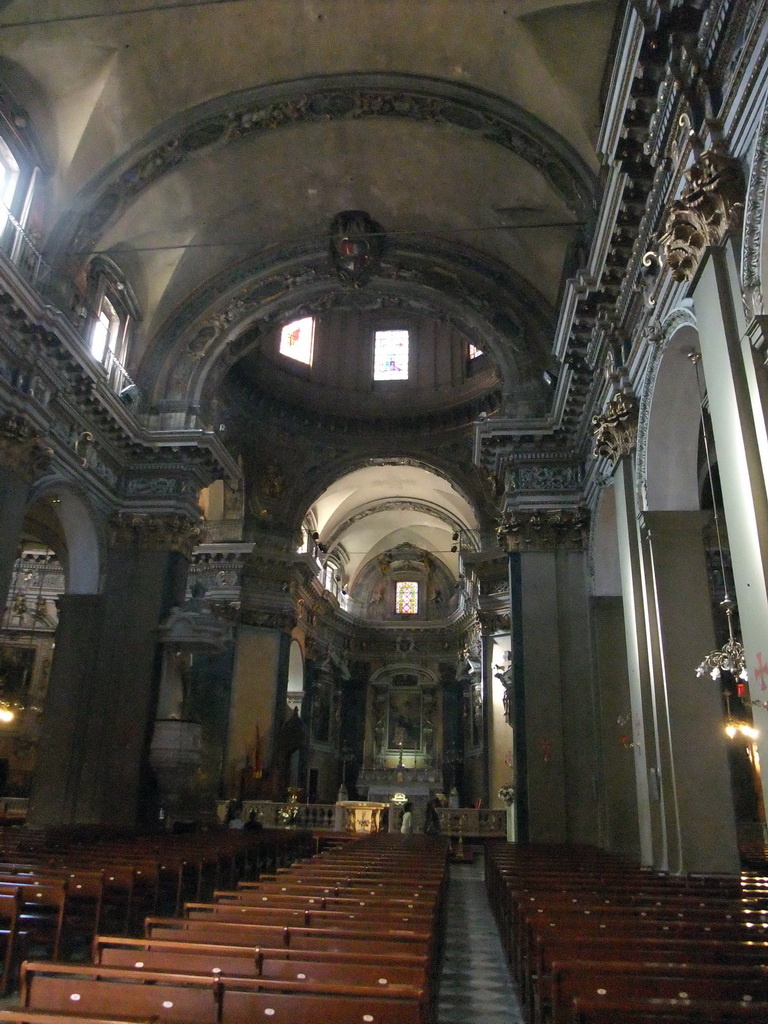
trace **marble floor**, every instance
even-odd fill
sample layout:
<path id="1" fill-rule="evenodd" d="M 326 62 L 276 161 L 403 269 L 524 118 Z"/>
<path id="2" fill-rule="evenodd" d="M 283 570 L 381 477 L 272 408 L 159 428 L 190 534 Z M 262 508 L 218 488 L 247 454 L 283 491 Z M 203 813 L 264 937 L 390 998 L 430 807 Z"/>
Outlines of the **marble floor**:
<path id="1" fill-rule="evenodd" d="M 452 864 L 450 870 L 444 959 L 440 982 L 440 992 L 438 1008 L 438 1024 L 523 1024 L 523 1014 L 488 904 L 484 883 L 482 854 L 478 852 L 472 864 Z"/>

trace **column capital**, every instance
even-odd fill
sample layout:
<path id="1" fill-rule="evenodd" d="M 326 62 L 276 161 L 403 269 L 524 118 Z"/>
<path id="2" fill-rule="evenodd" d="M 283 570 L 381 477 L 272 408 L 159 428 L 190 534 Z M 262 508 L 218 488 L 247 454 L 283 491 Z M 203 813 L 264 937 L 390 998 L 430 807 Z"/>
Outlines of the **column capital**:
<path id="1" fill-rule="evenodd" d="M 176 513 L 167 514 L 120 511 L 111 519 L 110 544 L 114 547 L 123 547 L 136 546 L 149 550 L 175 551 L 191 559 L 193 549 L 199 542 L 202 526 L 201 520 Z"/>
<path id="2" fill-rule="evenodd" d="M 615 393 L 602 414 L 593 416 L 592 423 L 595 442 L 594 457 L 607 457 L 615 467 L 621 457 L 632 453 L 637 446 L 638 420 L 638 406 L 634 396 L 620 390 Z"/>
<path id="3" fill-rule="evenodd" d="M 7 413 L 0 418 L 0 465 L 9 468 L 20 476 L 25 482 L 30 483 L 39 475 L 47 470 L 53 455 L 52 449 L 46 445 L 42 437 L 24 417 L 13 413 Z"/>
<path id="4" fill-rule="evenodd" d="M 589 522 L 589 512 L 583 508 L 574 509 L 550 509 L 516 510 L 510 511 L 505 514 L 497 531 L 497 535 L 501 545 L 508 553 L 523 551 L 549 551 L 562 547 L 572 550 L 583 550 L 586 542 Z"/>
<path id="5" fill-rule="evenodd" d="M 687 181 L 679 199 L 672 202 L 668 207 L 663 232 L 660 239 L 672 277 L 677 281 L 690 281 L 694 278 L 708 247 L 721 245 L 729 234 L 740 229 L 744 209 L 745 185 L 740 163 L 717 147 L 700 154 L 699 159 L 684 173 Z"/>

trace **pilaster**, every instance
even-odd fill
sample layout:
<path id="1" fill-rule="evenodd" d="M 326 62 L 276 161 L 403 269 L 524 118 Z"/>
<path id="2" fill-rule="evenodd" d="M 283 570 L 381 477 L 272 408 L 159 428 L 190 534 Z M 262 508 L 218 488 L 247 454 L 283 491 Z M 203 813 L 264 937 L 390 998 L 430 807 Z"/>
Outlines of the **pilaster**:
<path id="1" fill-rule="evenodd" d="M 597 840 L 594 787 L 597 753 L 593 722 L 594 704 L 590 685 L 591 657 L 583 642 L 589 630 L 584 549 L 589 525 L 588 513 L 582 508 L 534 509 L 516 509 L 506 514 L 499 530 L 499 539 L 510 555 L 510 579 L 511 657 L 509 667 L 503 674 L 507 693 L 515 756 L 517 835 L 524 840 L 557 842 Z"/>
<path id="2" fill-rule="evenodd" d="M 768 643 L 765 636 L 768 619 L 768 497 L 765 474 L 765 412 L 754 406 L 749 378 L 755 369 L 742 307 L 733 251 L 730 245 L 711 250 L 701 272 L 693 294 L 699 329 L 702 366 L 709 396 L 709 407 L 720 478 L 734 583 L 749 680 L 750 698 L 762 702 L 768 699 Z M 757 746 L 762 764 L 768 763 L 768 713 L 762 705 L 754 708 L 755 725 L 760 733 Z M 768 773 L 762 772 L 763 797 L 768 799 Z"/>
<path id="3" fill-rule="evenodd" d="M 182 516 L 117 515 L 113 520 L 102 595 L 84 595 L 79 605 L 64 603 L 69 614 L 59 622 L 42 746 L 52 752 L 41 760 L 33 783 L 29 823 L 38 826 L 66 823 L 88 823 L 130 827 L 151 819 L 156 796 L 148 765 L 148 754 L 156 706 L 162 660 L 155 630 L 173 607 L 183 603 L 188 557 L 199 524 Z M 74 724 L 54 709 L 67 705 L 76 708 Z M 73 766 L 65 773 L 56 770 L 57 763 Z"/>
<path id="4" fill-rule="evenodd" d="M 644 542 L 650 562 L 657 633 L 655 645 L 660 655 L 658 671 L 654 673 L 655 701 L 660 727 L 660 758 L 669 844 L 669 869 L 673 872 L 738 872 L 740 866 L 719 687 L 707 676 L 700 680 L 694 670 L 703 653 L 715 647 L 715 641 L 704 552 L 703 530 L 709 516 L 701 512 L 643 512 L 642 519 Z"/>

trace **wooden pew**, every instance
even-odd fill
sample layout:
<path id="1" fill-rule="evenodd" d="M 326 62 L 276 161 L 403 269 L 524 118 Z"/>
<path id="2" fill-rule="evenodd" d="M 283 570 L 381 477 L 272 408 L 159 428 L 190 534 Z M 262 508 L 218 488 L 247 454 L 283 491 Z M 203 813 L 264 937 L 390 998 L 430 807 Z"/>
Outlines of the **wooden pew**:
<path id="1" fill-rule="evenodd" d="M 119 1014 L 130 1020 L 158 1020 L 204 1024 L 221 1020 L 231 1024 L 252 1021 L 257 1014 L 288 1021 L 332 1020 L 340 1024 L 367 1020 L 366 1013 L 388 1024 L 427 1024 L 428 1014 L 423 991 L 407 986 L 368 987 L 331 984 L 320 981 L 254 978 L 205 978 L 195 975 L 128 971 L 116 968 L 26 963 L 22 971 L 22 1001 L 25 1009 L 67 1013 L 82 1013 L 90 1015 L 102 1015 L 119 1006 Z"/>
<path id="2" fill-rule="evenodd" d="M 24 963 L 21 973 L 21 1000 L 23 1009 L 75 1015 L 113 1016 L 127 1020 L 154 1020 L 179 1024 L 219 1024 L 221 993 L 218 980 L 194 975 L 142 974 L 139 978 L 130 972 L 91 968 L 98 973 L 90 973 L 75 965 Z"/>
<path id="3" fill-rule="evenodd" d="M 357 905 L 353 908 L 344 909 L 305 905 L 306 907 L 220 903 L 207 904 L 187 903 L 184 909 L 184 916 L 189 919 L 210 920 L 238 922 L 247 921 L 287 925 L 302 924 L 308 927 L 317 926 L 327 927 L 338 926 L 347 928 L 368 930 L 374 928 L 382 934 L 395 930 L 412 930 L 428 937 L 431 930 L 433 916 L 416 911 Z"/>
<path id="4" fill-rule="evenodd" d="M 573 999 L 621 1001 L 631 998 L 659 998 L 685 1000 L 725 1000 L 739 1002 L 768 1002 L 768 965 L 632 962 L 570 960 L 553 962 L 550 971 L 550 1005 L 536 1007 L 535 1020 L 552 1024 L 571 1024 Z"/>
<path id="5" fill-rule="evenodd" d="M 218 958 L 229 957 L 233 973 L 248 976 L 256 970 L 259 956 L 264 961 L 278 960 L 295 961 L 315 960 L 338 965 L 358 964 L 382 968 L 384 972 L 404 969 L 429 975 L 430 961 L 426 954 L 419 955 L 407 947 L 394 953 L 383 954 L 377 949 L 356 949 L 350 953 L 325 949 L 297 951 L 285 946 L 267 947 L 236 946 L 197 942 L 188 942 L 162 939 L 140 939 L 98 936 L 94 943 L 93 963 L 109 966 L 136 967 L 140 962 L 149 969 L 166 970 L 160 961 L 155 969 L 148 957 L 167 955 L 177 959 L 162 963 L 187 963 L 191 965 L 196 957 L 200 957 L 201 967 L 182 969 L 180 973 L 226 973 Z"/>
<path id="6" fill-rule="evenodd" d="M 599 1000 L 576 999 L 574 1003 L 570 1024 L 764 1024 L 768 1019 L 768 1003 L 733 1003 L 718 1001 L 682 1000 L 621 1000 L 614 1002 Z"/>

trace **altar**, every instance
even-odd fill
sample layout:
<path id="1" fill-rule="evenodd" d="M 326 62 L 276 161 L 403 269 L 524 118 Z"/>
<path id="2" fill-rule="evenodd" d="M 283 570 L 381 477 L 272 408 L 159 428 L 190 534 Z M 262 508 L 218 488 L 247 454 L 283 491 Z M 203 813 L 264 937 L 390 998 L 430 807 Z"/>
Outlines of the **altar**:
<path id="1" fill-rule="evenodd" d="M 339 801 L 336 805 L 336 813 L 335 830 L 357 833 L 370 834 L 381 831 L 384 825 L 384 813 L 389 807 L 389 802 L 368 801 Z"/>

